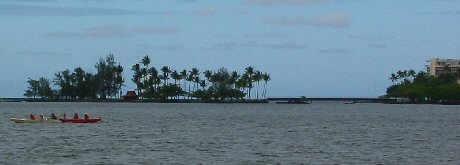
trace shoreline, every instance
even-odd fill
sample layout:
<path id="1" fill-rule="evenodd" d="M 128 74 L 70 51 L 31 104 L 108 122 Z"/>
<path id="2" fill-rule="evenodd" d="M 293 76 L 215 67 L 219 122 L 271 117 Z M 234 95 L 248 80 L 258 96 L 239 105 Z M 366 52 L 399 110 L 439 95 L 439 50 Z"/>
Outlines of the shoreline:
<path id="1" fill-rule="evenodd" d="M 97 100 L 89 99 L 81 100 L 77 99 L 73 100 L 63 100 L 65 99 L 56 100 L 50 99 L 44 100 L 40 98 L 0 98 L 0 103 L 3 102 L 89 102 L 112 103 L 207 103 L 244 104 L 265 104 L 269 103 L 282 104 L 313 104 L 318 101 L 323 101 L 342 102 L 345 104 L 354 104 L 371 103 L 394 104 L 420 104 L 443 105 L 460 105 L 460 100 L 456 101 L 434 102 L 427 101 L 409 102 L 399 102 L 395 99 L 364 98 L 309 98 L 306 100 L 301 100 L 301 98 L 273 98 L 261 99 L 227 100 L 211 100 L 189 99 L 178 99 L 164 100 L 144 99 L 134 100 L 112 99 L 95 99 Z"/>

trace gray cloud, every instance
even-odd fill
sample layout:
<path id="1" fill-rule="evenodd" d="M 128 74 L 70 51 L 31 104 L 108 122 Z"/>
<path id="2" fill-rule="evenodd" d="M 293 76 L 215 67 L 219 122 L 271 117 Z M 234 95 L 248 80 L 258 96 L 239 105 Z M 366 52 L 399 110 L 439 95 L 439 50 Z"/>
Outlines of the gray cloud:
<path id="1" fill-rule="evenodd" d="M 143 44 L 139 44 L 134 46 L 139 47 L 145 49 L 161 50 L 174 51 L 184 50 L 187 48 L 184 45 L 180 44 L 164 45 L 155 45 Z"/>
<path id="2" fill-rule="evenodd" d="M 362 40 L 377 41 L 389 40 L 390 38 L 388 36 L 384 37 L 371 35 L 350 35 L 349 38 L 352 39 Z"/>
<path id="3" fill-rule="evenodd" d="M 0 4 L 0 15 L 24 16 L 95 16 L 118 15 L 134 15 L 147 14 L 150 12 L 121 9 L 100 8 L 88 7 L 84 8 L 70 7 L 53 7 L 47 6 L 25 5 L 3 4 Z"/>
<path id="4" fill-rule="evenodd" d="M 86 37 L 101 38 L 124 37 L 135 36 L 139 35 L 152 34 L 173 34 L 177 33 L 181 31 L 181 29 L 177 27 L 161 27 L 147 26 L 131 27 L 115 24 L 110 25 L 100 25 L 82 29 L 77 32 L 52 32 L 44 34 L 45 37 Z"/>
<path id="5" fill-rule="evenodd" d="M 267 45 L 265 46 L 273 49 L 305 49 L 309 47 L 306 45 L 293 42 L 285 42 L 283 43 L 275 44 L 271 45 Z"/>
<path id="6" fill-rule="evenodd" d="M 217 43 L 211 46 L 212 47 L 204 48 L 207 50 L 231 50 L 243 48 L 255 48 L 260 47 L 260 44 L 259 44 L 255 42 L 238 43 L 236 42 L 223 42 L 221 43 Z"/>
<path id="7" fill-rule="evenodd" d="M 269 24 L 287 26 L 304 26 L 309 25 L 309 21 L 304 18 L 306 17 L 302 16 L 299 16 L 291 18 L 285 17 L 267 17 L 262 21 L 266 24 Z"/>
<path id="8" fill-rule="evenodd" d="M 33 3 L 46 3 L 53 2 L 57 2 L 60 0 L 2 0 L 2 2 L 8 2 L 21 3 L 25 2 L 28 3 L 32 2 Z"/>
<path id="9" fill-rule="evenodd" d="M 252 12 L 246 9 L 240 8 L 234 8 L 230 10 L 230 12 L 232 15 L 241 16 L 247 16 L 252 14 Z"/>
<path id="10" fill-rule="evenodd" d="M 351 52 L 347 49 L 343 48 L 325 48 L 327 49 L 322 49 L 318 51 L 318 53 L 323 54 L 340 54 L 347 53 Z"/>
<path id="11" fill-rule="evenodd" d="M 218 10 L 218 7 L 216 6 L 211 6 L 213 5 L 209 6 L 202 7 L 193 11 L 193 15 L 198 16 L 209 16 L 217 14 Z"/>
<path id="12" fill-rule="evenodd" d="M 387 45 L 379 44 L 369 44 L 368 46 L 369 48 L 382 49 L 387 49 L 388 48 Z"/>
<path id="13" fill-rule="evenodd" d="M 21 51 L 16 51 L 15 54 L 23 55 L 23 56 L 40 57 L 63 57 L 73 55 L 70 53 L 59 52 L 53 51 L 46 51 L 28 50 L 23 50 Z"/>
<path id="14" fill-rule="evenodd" d="M 243 0 L 244 3 L 259 5 L 305 5 L 318 4 L 322 4 L 327 2 L 327 0 Z"/>
<path id="15" fill-rule="evenodd" d="M 200 0 L 175 0 L 178 2 L 198 2 Z"/>
<path id="16" fill-rule="evenodd" d="M 460 15 L 460 11 L 447 11 L 449 12 L 445 12 L 445 14 L 452 15 Z"/>
<path id="17" fill-rule="evenodd" d="M 322 15 L 315 17 L 311 19 L 310 24 L 314 26 L 331 27 L 344 27 L 349 25 L 350 23 L 349 17 L 347 12 L 341 11 L 339 12 L 335 12 Z"/>
<path id="18" fill-rule="evenodd" d="M 141 27 L 137 27 L 133 28 L 133 31 L 140 34 L 172 34 L 177 33 L 181 31 L 181 29 L 177 27 L 161 27 L 147 26 L 143 26 Z"/>
<path id="19" fill-rule="evenodd" d="M 276 32 L 265 32 L 267 33 L 254 34 L 250 34 L 246 35 L 246 37 L 250 37 L 263 38 L 284 38 L 288 37 L 284 34 Z"/>
<path id="20" fill-rule="evenodd" d="M 268 24 L 286 26 L 305 26 L 326 27 L 345 27 L 350 25 L 350 20 L 347 12 L 333 12 L 326 14 L 317 16 L 310 19 L 306 19 L 304 16 L 290 17 L 292 18 L 286 17 L 266 17 L 263 21 L 263 23 Z"/>
<path id="21" fill-rule="evenodd" d="M 283 50 L 292 49 L 290 50 L 299 49 L 304 49 L 308 48 L 308 45 L 298 43 L 294 42 L 285 42 L 273 44 L 265 44 L 254 42 L 246 42 L 242 43 L 234 42 L 221 42 L 223 43 L 218 43 L 211 46 L 212 47 L 204 48 L 207 50 L 233 50 L 249 48 L 268 48 L 276 50 Z"/>

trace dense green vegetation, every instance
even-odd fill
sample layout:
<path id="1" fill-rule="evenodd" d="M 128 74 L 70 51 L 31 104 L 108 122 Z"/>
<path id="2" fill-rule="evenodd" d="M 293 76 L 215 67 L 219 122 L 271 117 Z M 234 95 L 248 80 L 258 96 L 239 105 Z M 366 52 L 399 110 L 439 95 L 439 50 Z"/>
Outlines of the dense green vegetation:
<path id="1" fill-rule="evenodd" d="M 41 76 L 38 80 L 28 79 L 29 86 L 24 95 L 24 96 L 36 98 L 37 97 L 44 99 L 63 99 L 67 100 L 84 99 L 105 99 L 109 97 L 112 98 L 116 96 L 120 92 L 124 82 L 122 75 L 123 71 L 123 67 L 119 64 L 116 64 L 113 54 L 108 54 L 105 59 L 103 58 L 99 59 L 95 66 L 97 70 L 96 74 L 89 73 L 85 71 L 80 67 L 75 68 L 72 72 L 68 69 L 56 73 L 52 82 L 57 86 L 58 89 L 52 90 L 50 80 Z"/>
<path id="2" fill-rule="evenodd" d="M 230 72 L 225 68 L 221 68 L 216 71 L 208 70 L 201 72 L 196 68 L 180 71 L 164 66 L 159 69 L 150 66 L 151 60 L 148 56 L 144 56 L 140 62 L 132 66 L 133 76 L 131 80 L 135 83 L 137 92 L 141 99 L 148 100 L 157 100 L 164 101 L 176 99 L 199 99 L 205 101 L 221 101 L 227 99 L 233 100 L 254 99 L 266 98 L 266 84 L 272 79 L 268 73 L 263 73 L 251 67 L 245 68 L 245 72 L 242 75 L 235 71 Z M 30 98 L 40 98 L 48 100 L 54 99 L 67 100 L 88 100 L 114 98 L 120 98 L 125 79 L 122 77 L 124 69 L 120 64 L 116 62 L 113 55 L 109 54 L 104 58 L 99 59 L 95 66 L 97 73 L 94 74 L 87 72 L 80 67 L 75 68 L 72 72 L 68 69 L 56 73 L 53 82 L 57 89 L 52 89 L 51 81 L 41 76 L 38 80 L 28 79 L 29 86 L 24 95 Z"/>
<path id="3" fill-rule="evenodd" d="M 230 72 L 225 68 L 221 68 L 217 71 L 207 70 L 200 72 L 198 68 L 193 68 L 189 71 L 185 70 L 180 71 L 171 69 L 167 66 L 163 66 L 159 71 L 154 67 L 149 67 L 151 61 L 149 57 L 145 56 L 138 64 L 133 65 L 132 70 L 134 73 L 131 80 L 136 84 L 138 94 L 145 99 L 158 99 L 160 100 L 186 98 L 191 99 L 191 98 L 200 99 L 207 101 L 213 100 L 236 99 L 253 99 L 252 93 L 255 86 L 256 94 L 255 99 L 265 98 L 266 94 L 266 88 L 267 84 L 271 79 L 269 74 L 260 72 L 251 67 L 245 68 L 245 71 L 242 75 L 235 71 Z M 258 90 L 260 89 L 262 80 L 263 82 L 263 91 Z M 174 83 L 170 82 L 170 79 L 174 80 Z"/>
<path id="4" fill-rule="evenodd" d="M 445 67 L 442 73 L 438 76 L 429 76 L 426 72 L 422 71 L 417 73 L 413 70 L 399 71 L 390 75 L 392 76 L 389 78 L 394 84 L 387 88 L 387 96 L 389 97 L 406 98 L 408 102 L 415 102 L 438 103 L 456 101 L 460 101 L 460 84 L 457 83 L 457 79 L 460 79 L 460 71 L 453 72 L 447 67 Z"/>

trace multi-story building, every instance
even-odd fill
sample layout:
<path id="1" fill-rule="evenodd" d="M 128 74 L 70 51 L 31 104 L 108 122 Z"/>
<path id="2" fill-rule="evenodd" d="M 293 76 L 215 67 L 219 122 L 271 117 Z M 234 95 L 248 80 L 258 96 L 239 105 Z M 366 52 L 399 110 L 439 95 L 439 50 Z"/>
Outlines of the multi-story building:
<path id="1" fill-rule="evenodd" d="M 427 71 L 430 76 L 437 76 L 442 73 L 446 71 L 447 68 L 450 73 L 455 73 L 459 71 L 460 67 L 460 59 L 442 59 L 436 58 L 426 61 L 430 64 L 427 65 Z"/>

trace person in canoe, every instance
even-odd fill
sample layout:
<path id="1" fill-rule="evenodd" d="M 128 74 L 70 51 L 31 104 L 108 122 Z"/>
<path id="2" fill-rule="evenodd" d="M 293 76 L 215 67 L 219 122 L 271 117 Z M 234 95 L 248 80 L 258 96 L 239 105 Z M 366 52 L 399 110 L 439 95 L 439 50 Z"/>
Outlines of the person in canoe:
<path id="1" fill-rule="evenodd" d="M 50 119 L 57 120 L 58 118 L 57 117 L 53 112 L 50 117 Z"/>
<path id="2" fill-rule="evenodd" d="M 29 115 L 30 120 L 35 120 L 35 116 L 31 113 Z"/>
<path id="3" fill-rule="evenodd" d="M 44 115 L 42 114 L 40 114 L 40 118 L 41 120 L 45 120 Z"/>
<path id="4" fill-rule="evenodd" d="M 84 118 L 85 120 L 89 120 L 90 118 L 88 114 L 86 113 L 84 113 Z"/>
<path id="5" fill-rule="evenodd" d="M 74 115 L 73 119 L 79 119 L 78 113 L 74 113 Z"/>
<path id="6" fill-rule="evenodd" d="M 67 114 L 63 113 L 62 118 L 65 119 L 66 119 L 66 115 Z"/>

